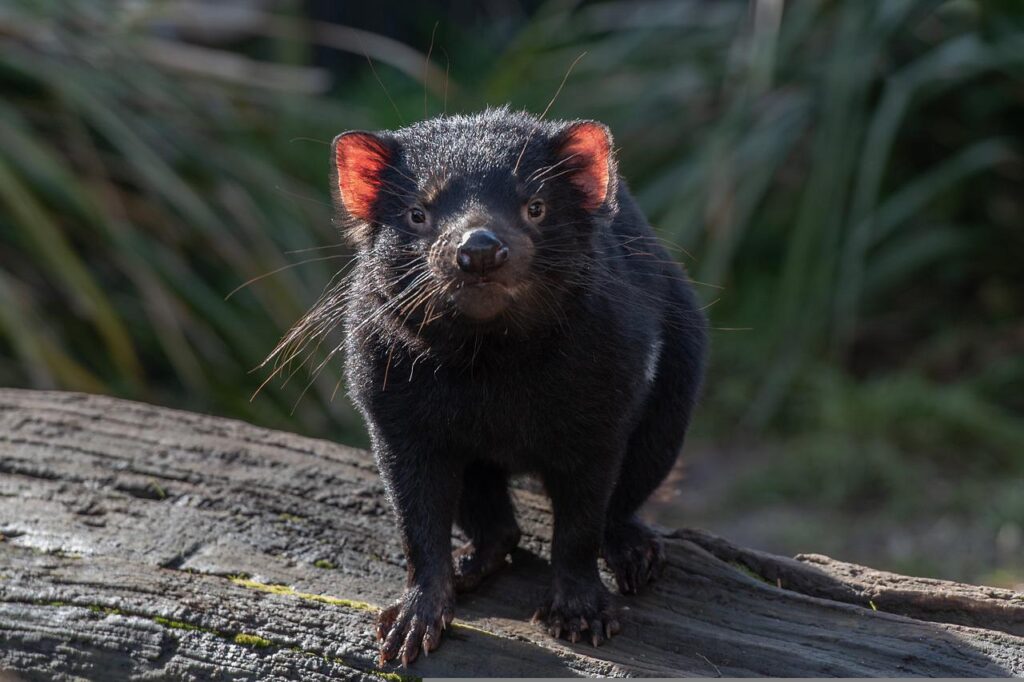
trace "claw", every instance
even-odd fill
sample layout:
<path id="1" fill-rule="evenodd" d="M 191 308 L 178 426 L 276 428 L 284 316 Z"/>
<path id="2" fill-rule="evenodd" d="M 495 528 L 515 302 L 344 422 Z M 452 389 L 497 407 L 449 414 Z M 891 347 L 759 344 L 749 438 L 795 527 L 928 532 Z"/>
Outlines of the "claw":
<path id="1" fill-rule="evenodd" d="M 423 636 L 421 644 L 421 648 L 425 656 L 429 656 L 430 651 L 437 648 L 439 644 L 440 631 L 436 625 L 431 625 L 427 630 Z"/>
<path id="2" fill-rule="evenodd" d="M 439 644 L 440 634 L 453 617 L 451 606 L 443 602 L 434 601 L 438 596 L 429 593 L 424 600 L 422 593 L 408 592 L 400 601 L 393 606 L 381 612 L 376 627 L 377 640 L 380 644 L 379 665 L 383 666 L 393 660 L 405 668 L 415 661 L 421 650 L 426 655 Z"/>
<path id="3" fill-rule="evenodd" d="M 568 640 L 572 645 L 586 640 L 598 647 L 619 630 L 619 625 L 614 615 L 615 611 L 608 606 L 605 589 L 599 585 L 591 591 L 564 593 L 557 592 L 538 608 L 531 618 L 532 622 L 540 622 L 547 633 L 554 638 Z"/>

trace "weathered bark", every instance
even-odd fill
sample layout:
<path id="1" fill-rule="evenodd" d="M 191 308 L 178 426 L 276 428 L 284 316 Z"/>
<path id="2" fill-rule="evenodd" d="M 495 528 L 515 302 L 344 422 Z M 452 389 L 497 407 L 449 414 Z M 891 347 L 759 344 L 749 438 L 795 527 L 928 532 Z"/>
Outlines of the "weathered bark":
<path id="1" fill-rule="evenodd" d="M 380 674 L 371 630 L 376 609 L 397 597 L 404 579 L 401 551 L 374 465 L 365 452 L 233 421 L 106 398 L 71 394 L 2 390 L 0 400 L 0 665 L 27 679 L 206 679 L 361 679 Z M 553 641 L 527 622 L 548 581 L 549 514 L 543 497 L 522 490 L 516 493 L 525 539 L 507 570 L 458 603 L 457 620 L 439 651 L 398 673 L 431 676 L 699 675 L 858 676 L 885 675 L 993 676 L 1024 675 L 1024 594 L 900 576 L 811 555 L 788 559 L 737 547 L 709 534 L 686 530 L 668 534 L 669 566 L 654 588 L 640 598 L 616 598 L 623 611 L 623 633 L 601 649 Z"/>

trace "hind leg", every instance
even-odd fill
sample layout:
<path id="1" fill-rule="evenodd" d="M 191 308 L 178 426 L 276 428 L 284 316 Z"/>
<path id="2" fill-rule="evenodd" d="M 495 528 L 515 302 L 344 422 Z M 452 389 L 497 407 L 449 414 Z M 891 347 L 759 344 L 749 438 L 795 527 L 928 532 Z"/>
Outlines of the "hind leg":
<path id="1" fill-rule="evenodd" d="M 658 535 L 637 517 L 636 512 L 667 475 L 674 463 L 682 444 L 684 428 L 667 429 L 668 424 L 654 424 L 649 414 L 632 437 L 620 477 L 611 502 L 605 526 L 602 555 L 608 567 L 614 574 L 619 591 L 623 594 L 635 594 L 659 575 L 665 560 L 663 543 Z"/>
<path id="2" fill-rule="evenodd" d="M 666 334 L 645 410 L 629 442 L 626 455 L 609 506 L 601 555 L 615 576 L 620 593 L 635 594 L 647 583 L 656 578 L 665 563 L 664 547 L 660 537 L 637 517 L 636 512 L 669 473 L 681 450 L 702 375 L 703 351 L 703 335 L 676 330 Z"/>
<path id="3" fill-rule="evenodd" d="M 507 474 L 497 466 L 477 460 L 466 467 L 456 522 L 469 538 L 468 542 L 453 551 L 455 575 L 455 590 L 462 592 L 474 590 L 487 577 L 505 565 L 507 556 L 519 543 L 521 533 L 515 518 L 514 507 L 509 495 Z"/>

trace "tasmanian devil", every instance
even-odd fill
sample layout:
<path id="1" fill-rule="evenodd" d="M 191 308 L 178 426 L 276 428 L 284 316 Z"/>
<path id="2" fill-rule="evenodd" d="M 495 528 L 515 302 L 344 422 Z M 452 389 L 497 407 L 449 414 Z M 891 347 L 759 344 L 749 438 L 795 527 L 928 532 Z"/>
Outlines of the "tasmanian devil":
<path id="1" fill-rule="evenodd" d="M 442 631 L 453 617 L 456 591 L 471 590 L 503 564 L 521 538 L 508 488 L 510 474 L 535 473 L 550 496 L 554 515 L 551 590 L 536 614 L 553 636 L 600 643 L 620 629 L 597 567 L 602 556 L 623 594 L 635 593 L 657 574 L 664 559 L 661 541 L 635 514 L 666 475 L 679 453 L 702 379 L 706 342 L 706 322 L 683 272 L 660 244 L 618 174 L 609 128 L 594 121 L 546 121 L 501 107 L 473 115 L 443 116 L 387 132 L 345 132 L 332 142 L 332 182 L 341 230 L 357 250 L 345 310 L 347 387 L 367 422 L 377 463 L 398 522 L 409 570 L 404 595 L 379 615 L 380 659 L 407 662 L 439 646 Z M 453 522 L 469 539 L 452 552 Z"/>

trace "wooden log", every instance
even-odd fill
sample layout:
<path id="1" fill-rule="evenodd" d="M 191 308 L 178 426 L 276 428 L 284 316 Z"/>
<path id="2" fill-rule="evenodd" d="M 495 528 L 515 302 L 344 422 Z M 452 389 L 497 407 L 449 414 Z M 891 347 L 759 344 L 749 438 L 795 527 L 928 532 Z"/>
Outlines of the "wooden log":
<path id="1" fill-rule="evenodd" d="M 398 597 L 404 578 L 402 553 L 381 484 L 367 452 L 228 420 L 102 397 L 0 389 L 0 668 L 26 679 L 370 679 L 385 675 L 409 676 L 817 676 L 931 675 L 948 677 L 1024 675 L 1024 594 L 895 575 L 811 555 L 789 559 L 735 546 L 720 538 L 695 530 L 666 532 L 669 563 L 661 579 L 644 596 L 614 599 L 623 610 L 623 633 L 601 648 L 555 641 L 527 622 L 548 581 L 549 511 L 544 497 L 525 490 L 515 491 L 525 540 L 504 572 L 458 602 L 457 619 L 440 650 L 407 668 L 378 668 L 372 630 L 376 609 Z"/>

